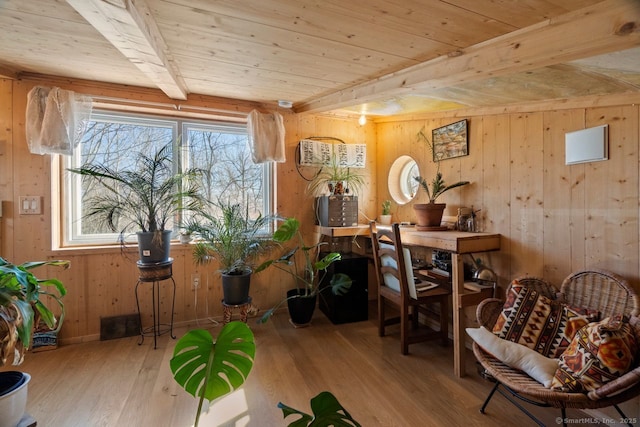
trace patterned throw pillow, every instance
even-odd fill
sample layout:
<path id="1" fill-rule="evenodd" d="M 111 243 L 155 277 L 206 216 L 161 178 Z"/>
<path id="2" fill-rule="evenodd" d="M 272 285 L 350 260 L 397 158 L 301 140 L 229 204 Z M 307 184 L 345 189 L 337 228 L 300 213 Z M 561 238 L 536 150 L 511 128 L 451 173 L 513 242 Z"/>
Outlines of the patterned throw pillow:
<path id="1" fill-rule="evenodd" d="M 552 382 L 552 388 L 559 390 L 573 392 L 587 392 L 595 390 L 604 384 L 623 375 L 637 364 L 638 353 L 640 349 L 640 334 L 636 326 L 631 325 L 628 318 L 620 316 L 607 317 L 599 322 L 589 324 L 578 331 L 567 350 L 560 357 L 559 367 Z"/>
<path id="2" fill-rule="evenodd" d="M 524 345 L 547 357 L 556 358 L 562 354 L 571 341 L 577 330 L 592 321 L 598 320 L 598 313 L 592 311 L 575 308 L 550 299 L 534 290 L 521 285 L 518 281 L 514 279 L 507 294 L 503 309 L 494 326 L 493 333 L 501 338 Z"/>
<path id="3" fill-rule="evenodd" d="M 573 307 L 569 305 L 563 304 L 563 309 L 562 318 L 555 336 L 553 342 L 552 350 L 548 357 L 559 358 L 568 347 L 578 331 L 589 323 L 600 321 L 600 312 L 595 310 Z"/>

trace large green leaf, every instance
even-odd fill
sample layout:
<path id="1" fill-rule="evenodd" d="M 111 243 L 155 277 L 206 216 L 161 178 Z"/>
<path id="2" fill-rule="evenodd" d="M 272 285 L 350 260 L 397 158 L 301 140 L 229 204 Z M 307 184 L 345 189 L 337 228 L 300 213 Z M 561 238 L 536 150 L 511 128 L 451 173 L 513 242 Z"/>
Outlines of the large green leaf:
<path id="1" fill-rule="evenodd" d="M 173 357 L 170 361 L 170 367 L 176 381 L 190 394 L 200 399 L 195 425 L 197 426 L 204 398 L 211 401 L 227 394 L 241 386 L 248 376 L 253 366 L 255 354 L 255 345 L 253 333 L 245 323 L 234 321 L 225 325 L 215 341 L 208 331 L 200 329 L 189 331 L 176 343 Z"/>
<path id="2" fill-rule="evenodd" d="M 278 228 L 273 235 L 273 240 L 279 243 L 282 243 L 288 241 L 294 237 L 298 231 L 300 224 L 298 220 L 294 218 L 287 218 Z"/>
<path id="3" fill-rule="evenodd" d="M 283 411 L 283 415 L 285 419 L 291 415 L 298 415 L 301 417 L 288 424 L 288 427 L 360 427 L 360 424 L 352 418 L 346 410 L 330 392 L 325 391 L 320 393 L 311 400 L 311 407 L 313 415 L 310 415 L 288 406 L 282 403 L 278 403 L 278 407 Z"/>

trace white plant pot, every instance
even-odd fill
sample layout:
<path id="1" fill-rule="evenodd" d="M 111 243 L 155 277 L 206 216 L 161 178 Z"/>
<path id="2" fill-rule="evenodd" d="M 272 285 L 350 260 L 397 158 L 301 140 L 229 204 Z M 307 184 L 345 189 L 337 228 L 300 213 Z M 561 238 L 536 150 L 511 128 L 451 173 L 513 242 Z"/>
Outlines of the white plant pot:
<path id="1" fill-rule="evenodd" d="M 392 217 L 391 213 L 390 215 L 380 215 L 379 220 L 380 223 L 384 225 L 388 225 L 391 224 Z"/>
<path id="2" fill-rule="evenodd" d="M 25 380 L 21 386 L 14 390 L 0 397 L 0 427 L 16 427 L 24 415 L 26 409 L 28 385 L 31 377 L 28 373 L 23 373 Z"/>

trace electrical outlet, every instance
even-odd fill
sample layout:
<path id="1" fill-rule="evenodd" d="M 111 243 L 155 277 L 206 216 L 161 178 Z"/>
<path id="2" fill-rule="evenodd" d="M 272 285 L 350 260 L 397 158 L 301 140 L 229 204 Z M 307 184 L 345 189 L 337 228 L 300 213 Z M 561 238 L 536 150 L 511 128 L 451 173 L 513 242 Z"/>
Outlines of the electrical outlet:
<path id="1" fill-rule="evenodd" d="M 198 274 L 192 274 L 192 290 L 195 290 L 199 288 L 200 286 L 200 275 Z"/>

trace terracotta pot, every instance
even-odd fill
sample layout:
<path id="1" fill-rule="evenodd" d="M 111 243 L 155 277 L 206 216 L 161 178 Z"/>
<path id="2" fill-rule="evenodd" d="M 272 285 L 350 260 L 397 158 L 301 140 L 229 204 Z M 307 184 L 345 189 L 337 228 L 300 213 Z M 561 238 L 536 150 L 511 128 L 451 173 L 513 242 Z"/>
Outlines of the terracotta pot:
<path id="1" fill-rule="evenodd" d="M 446 203 L 428 203 L 426 204 L 417 204 L 413 205 L 417 218 L 417 227 L 440 227 Z"/>

